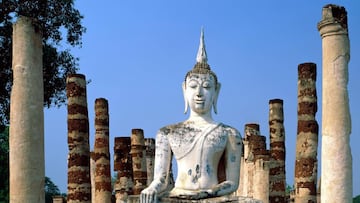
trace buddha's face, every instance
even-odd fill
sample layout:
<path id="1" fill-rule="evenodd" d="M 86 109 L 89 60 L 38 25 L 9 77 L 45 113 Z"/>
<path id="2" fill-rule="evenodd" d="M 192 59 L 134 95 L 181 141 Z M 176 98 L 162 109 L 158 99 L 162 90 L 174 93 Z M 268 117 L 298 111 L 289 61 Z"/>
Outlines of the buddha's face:
<path id="1" fill-rule="evenodd" d="M 184 90 L 185 99 L 186 99 L 192 111 L 193 111 L 199 114 L 204 114 L 210 111 L 215 97 L 216 95 L 216 87 L 215 80 L 213 76 L 209 74 L 202 74 L 192 73 L 186 78 Z"/>

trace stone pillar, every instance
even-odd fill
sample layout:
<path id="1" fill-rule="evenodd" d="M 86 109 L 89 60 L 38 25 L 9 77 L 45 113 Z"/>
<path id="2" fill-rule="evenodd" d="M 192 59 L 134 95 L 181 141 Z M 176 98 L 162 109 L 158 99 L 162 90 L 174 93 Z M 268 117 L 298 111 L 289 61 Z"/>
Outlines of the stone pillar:
<path id="1" fill-rule="evenodd" d="M 117 173 L 117 179 L 114 187 L 116 200 L 116 203 L 123 203 L 127 201 L 128 197 L 128 195 L 132 195 L 133 194 L 132 190 L 133 186 L 133 179 L 132 162 L 132 158 L 130 154 L 131 146 L 131 138 L 129 137 L 116 137 L 114 142 L 114 169 Z"/>
<path id="2" fill-rule="evenodd" d="M 284 122 L 283 111 L 283 100 L 279 99 L 273 99 L 269 101 L 269 117 L 270 139 L 270 165 L 269 172 L 270 176 L 269 178 L 270 182 L 269 185 L 269 203 L 280 203 L 285 202 L 285 190 L 286 186 L 285 173 L 285 132 L 283 122 Z"/>
<path id="3" fill-rule="evenodd" d="M 317 171 L 317 158 L 318 136 L 318 124 L 315 118 L 317 110 L 316 76 L 316 64 L 312 63 L 303 63 L 298 66 L 298 117 L 297 136 L 296 149 L 295 172 L 295 203 L 306 203 L 311 202 L 316 203 L 316 193 Z"/>
<path id="4" fill-rule="evenodd" d="M 349 142 L 351 130 L 351 122 L 347 87 L 348 81 L 348 63 L 350 58 L 350 54 L 347 19 L 347 13 L 344 7 L 329 4 L 322 8 L 322 20 L 319 22 L 318 27 L 322 40 L 322 71 L 323 75 L 322 82 L 322 147 L 321 188 L 321 200 L 328 203 L 337 202 L 352 202 L 352 157 Z"/>
<path id="5" fill-rule="evenodd" d="M 70 74 L 67 78 L 67 84 L 66 89 L 68 101 L 68 145 L 69 149 L 68 162 L 68 190 L 67 203 L 91 203 L 91 191 L 90 168 L 89 134 L 88 110 L 87 106 L 86 83 L 85 76 L 81 74 Z"/>
<path id="6" fill-rule="evenodd" d="M 269 166 L 270 164 L 269 159 L 269 155 L 268 153 L 265 155 L 257 156 L 254 163 L 254 169 L 253 192 L 254 190 L 253 198 L 256 199 L 260 200 L 264 203 L 268 203 L 269 201 Z"/>
<path id="7" fill-rule="evenodd" d="M 145 138 L 146 154 L 146 159 L 147 177 L 147 186 L 153 181 L 154 173 L 155 152 L 155 139 L 153 138 Z"/>
<path id="8" fill-rule="evenodd" d="M 95 201 L 93 202 L 111 203 L 111 199 L 112 191 L 111 184 L 110 163 L 109 140 L 109 120 L 108 101 L 103 98 L 97 98 L 95 101 L 95 135 L 94 158 L 96 167 L 95 170 Z"/>
<path id="9" fill-rule="evenodd" d="M 10 116 L 9 149 L 10 185 L 10 203 L 23 203 L 21 202 L 41 203 L 45 202 L 44 183 L 45 179 L 44 148 L 44 122 L 43 103 L 44 93 L 43 88 L 42 41 L 42 37 L 37 28 L 33 26 L 34 22 L 30 18 L 24 17 L 19 17 L 17 22 L 13 26 L 13 59 L 12 63 L 13 75 L 13 84 L 11 93 Z"/>
<path id="10" fill-rule="evenodd" d="M 144 139 L 144 134 L 142 129 L 132 129 L 131 142 L 131 151 L 130 153 L 132 157 L 132 162 L 133 174 L 134 184 L 133 191 L 134 195 L 139 195 L 144 188 L 145 190 L 147 183 L 147 179 L 146 158 L 146 154 L 145 156 L 146 151 Z"/>
<path id="11" fill-rule="evenodd" d="M 95 197 L 95 173 L 96 167 L 95 162 L 94 151 L 91 151 L 90 154 L 90 171 L 91 187 L 91 199 L 92 201 L 90 202 L 94 203 Z"/>
<path id="12" fill-rule="evenodd" d="M 251 146 L 253 149 L 254 158 L 253 161 L 254 165 L 253 174 L 253 183 L 252 188 L 253 194 L 253 198 L 261 200 L 264 203 L 268 203 L 269 201 L 269 165 L 270 163 L 269 158 L 270 160 L 269 152 L 266 148 L 266 137 L 264 136 L 257 135 L 255 136 L 251 136 L 250 138 Z"/>
<path id="13" fill-rule="evenodd" d="M 244 152 L 244 148 L 245 144 L 243 140 L 243 150 L 242 155 L 240 161 L 240 177 L 238 189 L 235 191 L 234 196 L 244 196 L 243 193 L 245 174 L 245 163 Z"/>
<path id="14" fill-rule="evenodd" d="M 242 166 L 243 171 L 240 176 L 239 187 L 237 193 L 239 195 L 247 197 L 253 197 L 253 192 L 254 164 L 254 149 L 253 144 L 251 140 L 255 137 L 260 135 L 259 125 L 254 123 L 250 123 L 245 125 L 244 135 L 243 142 L 244 147 L 243 168 Z"/>
<path id="15" fill-rule="evenodd" d="M 248 142 L 248 151 L 246 161 L 246 165 L 248 166 L 247 171 L 248 185 L 247 189 L 248 194 L 246 196 L 261 200 L 265 203 L 269 202 L 269 152 L 266 148 L 266 137 L 260 135 L 260 125 L 251 123 L 245 125 L 245 138 Z"/>
<path id="16" fill-rule="evenodd" d="M 250 136 L 256 135 L 256 136 L 260 135 L 260 128 L 259 124 L 255 123 L 247 123 L 249 124 L 245 124 L 245 139 L 246 139 Z"/>

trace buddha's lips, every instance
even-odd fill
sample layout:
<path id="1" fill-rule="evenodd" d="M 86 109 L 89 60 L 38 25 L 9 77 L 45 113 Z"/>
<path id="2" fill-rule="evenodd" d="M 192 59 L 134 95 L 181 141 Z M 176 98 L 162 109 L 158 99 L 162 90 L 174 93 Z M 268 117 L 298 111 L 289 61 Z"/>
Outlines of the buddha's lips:
<path id="1" fill-rule="evenodd" d="M 202 104 L 206 101 L 204 100 L 195 100 L 195 103 L 200 104 Z"/>

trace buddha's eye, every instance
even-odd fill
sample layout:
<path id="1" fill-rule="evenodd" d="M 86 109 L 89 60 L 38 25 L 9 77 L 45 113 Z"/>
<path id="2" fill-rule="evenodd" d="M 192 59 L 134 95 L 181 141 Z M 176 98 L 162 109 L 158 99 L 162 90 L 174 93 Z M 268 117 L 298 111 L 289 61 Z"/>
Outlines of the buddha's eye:
<path id="1" fill-rule="evenodd" d="M 194 81 L 190 81 L 188 84 L 189 87 L 192 88 L 196 88 L 198 84 L 198 83 Z"/>
<path id="2" fill-rule="evenodd" d="M 207 89 L 211 88 L 212 87 L 210 82 L 206 82 L 208 81 L 204 82 L 202 86 Z"/>

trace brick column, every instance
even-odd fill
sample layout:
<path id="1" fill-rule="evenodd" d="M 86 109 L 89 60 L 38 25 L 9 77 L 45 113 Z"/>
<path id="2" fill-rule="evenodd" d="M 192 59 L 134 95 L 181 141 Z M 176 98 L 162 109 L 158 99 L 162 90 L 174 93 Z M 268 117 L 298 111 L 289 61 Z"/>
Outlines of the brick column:
<path id="1" fill-rule="evenodd" d="M 312 63 L 303 63 L 298 66 L 298 119 L 297 136 L 296 149 L 295 172 L 295 203 L 307 203 L 311 202 L 316 203 L 316 193 L 317 171 L 317 158 L 318 136 L 318 124 L 315 118 L 317 110 L 316 76 L 316 64 Z"/>
<path id="2" fill-rule="evenodd" d="M 99 98 L 95 100 L 95 140 L 94 153 L 95 167 L 96 165 L 95 172 L 95 202 L 110 203 L 111 201 L 112 190 L 111 185 L 110 163 L 109 140 L 109 120 L 108 101 L 103 98 Z"/>
<path id="3" fill-rule="evenodd" d="M 36 202 L 45 203 L 45 198 L 44 188 L 45 174 L 44 147 L 44 122 L 43 103 L 44 99 L 43 84 L 42 43 L 42 35 L 35 26 L 31 18 L 23 17 L 19 17 L 17 21 L 13 26 L 13 51 L 12 56 L 13 84 L 11 93 L 10 108 L 9 154 L 9 162 L 10 172 L 9 176 L 10 186 L 10 203 Z"/>
<path id="4" fill-rule="evenodd" d="M 285 173 L 285 132 L 283 122 L 284 122 L 283 111 L 283 100 L 279 99 L 274 99 L 269 101 L 269 117 L 270 139 L 270 174 L 269 181 L 270 179 L 269 192 L 269 203 L 281 203 L 285 202 L 285 190 L 286 186 Z"/>
<path id="5" fill-rule="evenodd" d="M 269 158 L 270 160 L 269 150 L 266 149 L 266 137 L 264 136 L 257 135 L 255 136 L 251 136 L 250 139 L 251 146 L 254 156 L 253 162 L 254 164 L 252 192 L 253 190 L 253 198 L 256 199 L 260 200 L 264 203 L 268 203 L 269 201 L 269 167 L 270 163 Z"/>
<path id="6" fill-rule="evenodd" d="M 69 149 L 68 162 L 68 190 L 67 203 L 91 203 L 91 191 L 90 168 L 89 134 L 88 110 L 87 106 L 86 83 L 85 76 L 81 74 L 72 74 L 67 77 L 67 84 L 66 89 L 68 101 L 68 145 Z"/>
<path id="7" fill-rule="evenodd" d="M 146 154 L 146 159 L 147 177 L 147 185 L 148 185 L 153 181 L 154 173 L 155 152 L 155 139 L 153 138 L 145 138 Z"/>
<path id="8" fill-rule="evenodd" d="M 144 134 L 142 129 L 132 129 L 131 142 L 131 151 L 130 153 L 132 157 L 133 178 L 134 180 L 134 187 L 133 189 L 134 195 L 139 195 L 143 189 L 145 189 L 147 185 L 147 179 L 146 158 L 146 154 L 145 156 L 146 151 L 144 139 Z"/>
<path id="9" fill-rule="evenodd" d="M 330 203 L 341 202 L 352 202 L 352 158 L 350 146 L 351 120 L 349 106 L 349 100 L 347 87 L 348 83 L 348 64 L 350 57 L 350 49 L 348 33 L 347 17 L 347 13 L 344 7 L 329 4 L 322 8 L 322 18 L 318 25 L 318 28 L 322 38 L 322 98 L 322 147 L 321 160 L 322 164 L 321 169 L 321 198 L 322 202 Z"/>
<path id="10" fill-rule="evenodd" d="M 116 203 L 127 202 L 128 196 L 133 194 L 132 188 L 133 190 L 133 179 L 132 162 L 132 158 L 130 154 L 131 146 L 131 137 L 116 137 L 114 141 L 114 169 L 117 173 L 117 179 L 114 187 L 116 200 Z"/>

